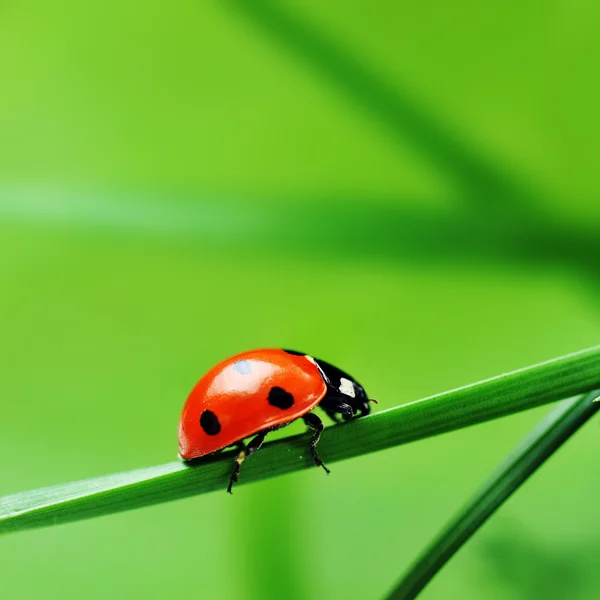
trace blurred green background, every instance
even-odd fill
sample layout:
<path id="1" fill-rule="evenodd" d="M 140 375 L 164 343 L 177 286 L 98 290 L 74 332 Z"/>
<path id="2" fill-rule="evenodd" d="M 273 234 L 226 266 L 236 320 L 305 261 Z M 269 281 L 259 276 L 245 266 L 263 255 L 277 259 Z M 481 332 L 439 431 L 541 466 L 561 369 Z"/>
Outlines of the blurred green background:
<path id="1" fill-rule="evenodd" d="M 509 2 L 493 6 L 470 1 L 423 3 L 271 2 L 33 2 L 7 1 L 0 6 L 0 442 L 2 494 L 169 461 L 176 457 L 178 415 L 189 390 L 208 367 L 227 356 L 252 347 L 283 346 L 305 350 L 349 370 L 385 408 L 598 343 L 600 332 L 599 86 L 595 74 L 600 56 L 600 12 L 594 2 Z M 474 489 L 548 409 L 542 409 L 334 465 L 328 479 L 317 469 L 238 488 L 233 498 L 222 492 L 79 523 L 5 536 L 0 541 L 1 598 L 380 598 Z M 562 449 L 480 532 L 422 594 L 424 599 L 591 599 L 600 596 L 597 456 L 600 452 L 600 429 L 593 422 Z M 281 435 L 303 430 L 296 424 Z"/>

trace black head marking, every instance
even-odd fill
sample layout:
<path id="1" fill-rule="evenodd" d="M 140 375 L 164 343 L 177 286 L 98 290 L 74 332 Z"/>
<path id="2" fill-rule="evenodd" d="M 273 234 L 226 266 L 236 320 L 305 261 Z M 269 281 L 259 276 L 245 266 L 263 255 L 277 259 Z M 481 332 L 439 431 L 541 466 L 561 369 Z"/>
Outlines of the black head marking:
<path id="1" fill-rule="evenodd" d="M 268 397 L 268 401 L 270 405 L 274 406 L 283 410 L 288 409 L 292 407 L 294 403 L 294 399 L 292 394 L 279 387 L 275 386 L 270 391 Z"/>
<path id="2" fill-rule="evenodd" d="M 360 383 L 349 374 L 321 359 L 315 359 L 318 367 L 320 368 L 321 374 L 328 388 L 323 405 L 327 404 L 327 399 L 340 398 L 346 403 L 350 405 L 355 413 L 360 412 L 362 416 L 370 413 L 370 403 L 366 392 Z"/>
<path id="3" fill-rule="evenodd" d="M 283 351 L 289 354 L 294 355 L 301 356 L 305 356 L 305 353 L 293 350 L 287 349 L 283 349 Z"/>
<path id="4" fill-rule="evenodd" d="M 206 434 L 212 436 L 217 435 L 221 430 L 221 426 L 218 418 L 215 413 L 209 410 L 205 410 L 202 414 L 200 418 L 200 425 Z"/>

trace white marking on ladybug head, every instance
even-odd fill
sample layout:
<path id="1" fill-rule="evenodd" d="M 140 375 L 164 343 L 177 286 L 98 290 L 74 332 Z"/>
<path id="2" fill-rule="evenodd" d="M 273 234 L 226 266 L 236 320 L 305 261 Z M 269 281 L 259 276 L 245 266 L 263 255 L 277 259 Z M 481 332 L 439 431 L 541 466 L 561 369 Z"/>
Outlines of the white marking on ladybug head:
<path id="1" fill-rule="evenodd" d="M 316 365 L 316 362 L 314 358 L 308 355 L 305 355 L 305 358 L 311 362 L 312 364 Z"/>
<path id="2" fill-rule="evenodd" d="M 347 379 L 342 377 L 340 380 L 340 385 L 339 390 L 340 392 L 353 398 L 355 398 L 356 394 L 354 385 L 351 381 Z"/>

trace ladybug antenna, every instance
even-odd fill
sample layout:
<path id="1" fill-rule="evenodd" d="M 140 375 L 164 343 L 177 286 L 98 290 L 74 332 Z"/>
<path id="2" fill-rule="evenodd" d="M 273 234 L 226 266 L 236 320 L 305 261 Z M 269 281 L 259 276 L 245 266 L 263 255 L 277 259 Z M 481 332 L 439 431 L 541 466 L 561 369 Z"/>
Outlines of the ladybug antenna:
<path id="1" fill-rule="evenodd" d="M 369 403 L 370 402 L 377 404 L 378 404 L 378 401 L 374 399 L 369 399 Z"/>

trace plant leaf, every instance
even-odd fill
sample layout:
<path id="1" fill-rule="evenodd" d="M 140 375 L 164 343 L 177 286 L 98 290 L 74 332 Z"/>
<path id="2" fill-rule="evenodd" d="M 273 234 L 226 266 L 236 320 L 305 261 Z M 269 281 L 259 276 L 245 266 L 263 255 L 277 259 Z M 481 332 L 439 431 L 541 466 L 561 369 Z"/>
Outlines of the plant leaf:
<path id="1" fill-rule="evenodd" d="M 328 463 L 380 450 L 478 423 L 600 388 L 600 345 L 533 366 L 387 410 L 326 429 L 319 448 L 322 459 Z M 0 533 L 72 521 L 150 505 L 225 488 L 232 468 L 233 452 L 227 452 L 206 457 L 193 466 L 177 462 L 15 494 L 0 499 Z M 270 443 L 244 464 L 240 483 L 255 481 L 314 466 L 307 448 L 308 437 L 301 435 Z"/>
<path id="2" fill-rule="evenodd" d="M 438 572 L 504 502 L 549 458 L 582 426 L 600 409 L 599 390 L 590 394 L 566 400 L 548 414 L 496 471 L 460 512 L 444 529 L 414 564 L 390 594 L 387 600 L 410 600 L 416 597 Z"/>

